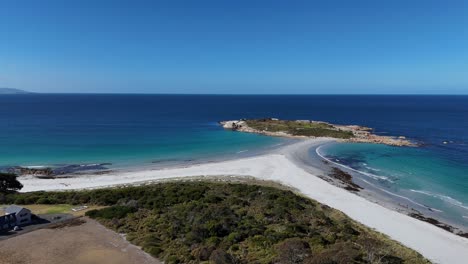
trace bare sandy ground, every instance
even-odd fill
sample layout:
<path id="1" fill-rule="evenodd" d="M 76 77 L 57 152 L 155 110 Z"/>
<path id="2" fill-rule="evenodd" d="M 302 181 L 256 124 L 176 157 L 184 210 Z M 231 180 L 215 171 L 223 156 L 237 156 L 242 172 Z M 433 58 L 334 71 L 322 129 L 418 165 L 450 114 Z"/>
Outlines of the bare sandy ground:
<path id="1" fill-rule="evenodd" d="M 259 180 L 265 180 L 274 181 L 293 188 L 310 198 L 339 210 L 355 220 L 384 234 L 419 252 L 427 258 L 436 263 L 446 263 L 450 264 L 467 263 L 468 257 L 468 239 L 460 237 L 425 222 L 420 221 L 372 202 L 364 198 L 337 187 L 315 176 L 321 173 L 320 169 L 301 166 L 308 148 L 322 144 L 330 140 L 324 139 L 311 139 L 290 145 L 273 153 L 249 158 L 184 167 L 133 172 L 115 172 L 111 174 L 82 176 L 73 178 L 51 179 L 39 179 L 32 177 L 21 178 L 24 187 L 22 191 L 53 190 L 60 190 L 98 188 L 119 185 L 128 185 L 183 177 L 231 175 L 236 176 L 251 176 Z"/>
<path id="2" fill-rule="evenodd" d="M 69 263 L 78 264 L 101 264 L 105 263 L 122 264 L 136 263 L 147 264 L 160 264 L 160 262 L 128 242 L 118 234 L 112 231 L 107 229 L 93 220 L 85 218 L 86 223 L 78 226 L 66 227 L 55 229 L 42 229 L 8 239 L 0 242 L 0 264 L 65 264 Z"/>

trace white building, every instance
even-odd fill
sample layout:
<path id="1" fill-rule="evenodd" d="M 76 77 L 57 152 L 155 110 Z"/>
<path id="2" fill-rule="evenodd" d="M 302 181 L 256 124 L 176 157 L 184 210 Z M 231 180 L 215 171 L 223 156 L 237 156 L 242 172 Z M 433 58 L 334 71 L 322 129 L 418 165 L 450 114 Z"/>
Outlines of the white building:
<path id="1" fill-rule="evenodd" d="M 31 223 L 31 212 L 29 209 L 15 205 L 11 205 L 5 209 L 5 215 L 15 215 L 16 219 L 16 225 L 20 226 L 22 225 L 26 225 Z"/>

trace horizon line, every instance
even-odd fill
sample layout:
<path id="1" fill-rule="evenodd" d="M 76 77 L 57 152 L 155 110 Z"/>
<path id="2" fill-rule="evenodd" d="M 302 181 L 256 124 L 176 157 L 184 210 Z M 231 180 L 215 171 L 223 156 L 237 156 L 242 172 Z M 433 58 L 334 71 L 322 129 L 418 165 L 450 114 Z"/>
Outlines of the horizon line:
<path id="1" fill-rule="evenodd" d="M 306 95 L 327 96 L 337 95 L 340 96 L 364 96 L 368 95 L 375 96 L 468 96 L 468 93 L 165 93 L 125 92 L 36 92 L 24 91 L 27 93 L 9 94 L 0 94 L 1 95 L 44 95 L 51 94 L 74 95 L 82 94 L 95 95 L 203 95 L 226 96 L 280 96 L 284 95 L 291 96 L 302 96 Z"/>

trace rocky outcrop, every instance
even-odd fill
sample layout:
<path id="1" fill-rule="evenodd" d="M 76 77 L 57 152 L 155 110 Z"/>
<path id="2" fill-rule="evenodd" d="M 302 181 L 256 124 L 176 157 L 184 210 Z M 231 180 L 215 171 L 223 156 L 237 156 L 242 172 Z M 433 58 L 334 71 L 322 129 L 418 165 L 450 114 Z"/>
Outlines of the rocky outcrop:
<path id="1" fill-rule="evenodd" d="M 294 122 L 302 124 L 318 124 L 327 126 L 327 129 L 352 133 L 352 137 L 344 139 L 340 138 L 336 139 L 343 142 L 370 143 L 383 144 L 394 146 L 417 146 L 417 144 L 410 141 L 403 136 L 396 137 L 390 136 L 384 136 L 372 134 L 372 128 L 356 125 L 337 125 L 321 121 L 305 120 L 287 121 L 289 122 Z M 286 131 L 276 131 L 258 130 L 248 126 L 249 120 L 242 119 L 240 120 L 231 120 L 218 122 L 226 129 L 237 131 L 251 133 L 255 133 L 270 136 L 274 136 L 294 138 L 312 138 L 308 136 L 291 134 Z M 269 118 L 265 119 L 261 119 L 255 120 L 256 122 L 264 120 L 268 122 L 285 122 L 274 118 Z"/>
<path id="2" fill-rule="evenodd" d="M 44 167 L 46 168 L 37 168 L 21 167 L 17 166 L 19 167 L 13 167 L 9 169 L 8 168 L 8 172 L 16 174 L 20 176 L 30 175 L 33 176 L 52 176 L 54 173 L 52 169 L 50 168 Z"/>
<path id="3" fill-rule="evenodd" d="M 239 120 L 232 120 L 230 121 L 221 121 L 220 124 L 226 129 L 230 129 L 236 131 L 241 129 L 244 128 L 248 127 L 245 121 Z"/>
<path id="4" fill-rule="evenodd" d="M 104 173 L 108 172 L 108 165 L 111 165 L 111 163 L 100 163 L 98 164 L 74 164 L 52 167 L 22 167 L 20 166 L 10 167 L 4 170 L 7 172 L 16 174 L 20 176 L 33 176 L 39 178 L 58 178 L 72 173 L 89 172 L 100 173 Z"/>
<path id="5" fill-rule="evenodd" d="M 335 167 L 331 167 L 333 168 L 329 174 L 330 177 L 337 180 L 343 185 L 342 187 L 348 191 L 357 192 L 364 188 L 362 188 L 362 187 L 353 182 L 351 174 L 348 173 L 342 170 Z"/>
<path id="6" fill-rule="evenodd" d="M 292 135 L 285 132 L 280 131 L 274 132 L 262 130 L 257 130 L 248 126 L 246 120 L 232 120 L 228 121 L 221 121 L 219 122 L 223 127 L 225 129 L 242 132 L 260 134 L 268 136 L 284 137 L 293 138 L 307 138 L 304 136 Z M 274 118 L 273 118 L 270 120 L 279 120 Z"/>

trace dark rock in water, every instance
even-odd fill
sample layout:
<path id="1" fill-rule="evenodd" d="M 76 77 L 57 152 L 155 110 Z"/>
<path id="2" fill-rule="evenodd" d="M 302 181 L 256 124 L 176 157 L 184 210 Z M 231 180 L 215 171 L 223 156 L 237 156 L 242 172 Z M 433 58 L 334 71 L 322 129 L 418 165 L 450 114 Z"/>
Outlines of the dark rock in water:
<path id="1" fill-rule="evenodd" d="M 111 163 L 103 163 L 99 164 L 77 164 L 67 165 L 60 167 L 54 168 L 53 171 L 53 175 L 60 175 L 77 172 L 93 170 L 105 170 L 109 169 L 105 166 L 107 165 L 111 165 Z"/>
<path id="2" fill-rule="evenodd" d="M 439 221 L 439 220 L 429 217 L 424 216 L 424 215 L 417 211 L 414 213 L 407 214 L 410 216 L 421 221 L 423 221 L 431 224 L 445 230 L 465 238 L 468 238 L 468 233 L 464 232 L 461 231 L 457 232 L 457 228 Z"/>
<path id="3" fill-rule="evenodd" d="M 39 168 L 32 168 L 16 166 L 3 169 L 7 172 L 16 174 L 20 176 L 31 175 L 40 178 L 54 178 L 58 176 L 73 173 L 84 171 L 99 171 L 108 170 L 107 165 L 111 165 L 111 163 L 102 163 L 98 164 L 75 164 L 59 166 L 53 168 L 49 167 Z"/>
<path id="4" fill-rule="evenodd" d="M 52 176 L 54 173 L 52 169 L 47 167 L 43 168 L 32 168 L 22 167 L 16 166 L 18 167 L 12 167 L 7 169 L 8 172 L 16 174 L 20 176 L 26 175 L 41 176 Z"/>
<path id="5" fill-rule="evenodd" d="M 352 181 L 352 176 L 348 173 L 341 170 L 335 167 L 333 167 L 331 173 L 330 172 L 329 176 L 339 181 L 346 186 L 344 188 L 349 191 L 359 192 L 362 187 L 356 184 Z"/>
<path id="6" fill-rule="evenodd" d="M 455 229 L 451 226 L 443 223 L 433 218 L 427 217 L 418 212 L 416 213 L 410 213 L 409 216 L 410 216 L 417 219 L 431 224 L 450 232 L 453 232 L 454 230 Z"/>

